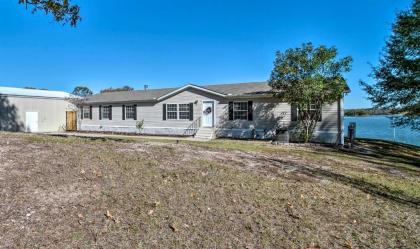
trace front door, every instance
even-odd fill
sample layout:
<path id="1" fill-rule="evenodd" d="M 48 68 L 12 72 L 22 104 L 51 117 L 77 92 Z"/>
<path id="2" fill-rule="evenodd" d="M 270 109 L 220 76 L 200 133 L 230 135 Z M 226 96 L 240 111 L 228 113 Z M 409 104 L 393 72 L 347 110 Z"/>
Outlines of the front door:
<path id="1" fill-rule="evenodd" d="M 38 132 L 38 112 L 26 112 L 26 119 L 25 128 L 26 132 Z"/>
<path id="2" fill-rule="evenodd" d="M 214 101 L 203 101 L 203 107 L 202 122 L 202 126 L 205 127 L 213 127 L 214 125 Z"/>

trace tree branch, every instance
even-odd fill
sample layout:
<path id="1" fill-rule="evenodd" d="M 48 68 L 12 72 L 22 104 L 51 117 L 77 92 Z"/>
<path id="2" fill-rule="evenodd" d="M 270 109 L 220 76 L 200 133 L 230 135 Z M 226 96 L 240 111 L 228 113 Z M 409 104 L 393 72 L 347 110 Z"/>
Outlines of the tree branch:
<path id="1" fill-rule="evenodd" d="M 55 21 L 65 24 L 69 23 L 71 26 L 75 27 L 80 20 L 81 22 L 81 18 L 79 14 L 81 8 L 77 5 L 72 5 L 69 0 L 19 0 L 18 3 L 23 4 L 28 8 L 28 5 L 32 6 L 32 13 L 39 11 L 43 11 L 47 14 L 51 13 L 54 17 Z"/>

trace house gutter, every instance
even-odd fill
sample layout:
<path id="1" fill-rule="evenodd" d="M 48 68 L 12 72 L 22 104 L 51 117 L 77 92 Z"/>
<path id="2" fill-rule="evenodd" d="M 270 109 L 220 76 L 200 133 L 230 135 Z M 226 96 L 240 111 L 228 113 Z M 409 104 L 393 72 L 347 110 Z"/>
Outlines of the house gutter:
<path id="1" fill-rule="evenodd" d="M 132 104 L 141 103 L 156 103 L 160 102 L 154 99 L 152 100 L 136 100 L 118 101 L 96 101 L 92 102 L 88 101 L 83 102 L 83 104 L 99 105 L 100 104 L 119 104 L 134 103 Z"/>
<path id="2" fill-rule="evenodd" d="M 226 99 L 241 99 L 258 98 L 269 98 L 276 97 L 272 94 L 253 94 L 251 95 L 230 95 L 226 96 Z"/>

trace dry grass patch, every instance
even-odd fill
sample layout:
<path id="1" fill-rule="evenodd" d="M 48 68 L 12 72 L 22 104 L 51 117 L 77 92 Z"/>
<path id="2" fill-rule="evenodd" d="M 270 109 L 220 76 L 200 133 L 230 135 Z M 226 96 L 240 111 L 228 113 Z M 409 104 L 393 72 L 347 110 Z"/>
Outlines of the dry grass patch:
<path id="1" fill-rule="evenodd" d="M 391 173 L 378 163 L 363 161 L 354 154 L 347 154 L 330 148 L 286 147 L 272 146 L 266 143 L 242 142 L 225 140 L 208 143 L 153 141 L 115 141 L 106 139 L 66 138 L 5 133 L 0 135 L 0 190 L 0 214 L 2 225 L 0 229 L 0 247 L 27 247 L 90 248 L 94 247 L 153 248 L 346 248 L 372 247 L 381 248 L 397 247 L 414 248 L 420 247 L 420 211 L 416 201 L 418 190 L 417 180 L 419 172 L 415 165 L 404 161 L 404 167 L 396 168 L 401 174 Z M 372 188 L 377 187 L 378 192 L 356 186 L 356 179 Z M 397 191 L 377 186 L 394 182 L 392 187 Z M 373 178 L 372 172 L 379 173 L 387 178 Z M 400 188 L 408 183 L 411 188 Z"/>

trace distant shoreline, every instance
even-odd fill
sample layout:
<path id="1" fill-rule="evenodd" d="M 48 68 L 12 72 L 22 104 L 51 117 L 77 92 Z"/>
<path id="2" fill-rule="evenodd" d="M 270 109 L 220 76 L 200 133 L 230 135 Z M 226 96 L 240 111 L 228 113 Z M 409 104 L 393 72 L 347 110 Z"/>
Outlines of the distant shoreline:
<path id="1" fill-rule="evenodd" d="M 389 110 L 385 110 L 369 108 L 360 108 L 358 109 L 348 109 L 344 110 L 345 117 L 346 116 L 354 117 L 361 116 L 365 116 L 384 115 L 397 115 L 402 113 L 394 112 Z"/>

